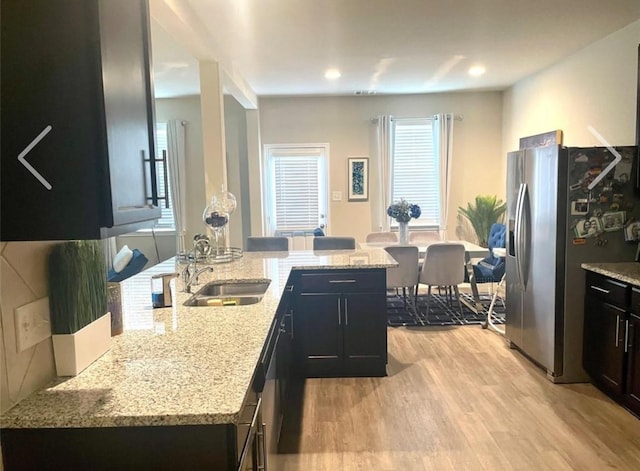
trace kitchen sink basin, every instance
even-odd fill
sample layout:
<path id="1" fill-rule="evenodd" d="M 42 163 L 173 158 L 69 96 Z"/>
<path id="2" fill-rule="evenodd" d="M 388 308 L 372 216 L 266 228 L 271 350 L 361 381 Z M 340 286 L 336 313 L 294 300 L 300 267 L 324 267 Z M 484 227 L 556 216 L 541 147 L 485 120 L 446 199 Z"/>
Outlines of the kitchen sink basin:
<path id="1" fill-rule="evenodd" d="M 208 283 L 201 288 L 196 294 L 202 296 L 240 296 L 255 295 L 260 296 L 265 293 L 270 283 L 270 280 L 246 281 L 237 281 L 221 282 L 217 281 Z"/>
<path id="2" fill-rule="evenodd" d="M 184 303 L 185 306 L 205 306 L 214 307 L 239 306 L 255 304 L 260 302 L 269 285 L 271 280 L 267 279 L 260 279 L 262 280 L 216 281 L 205 284 L 202 288 Z"/>

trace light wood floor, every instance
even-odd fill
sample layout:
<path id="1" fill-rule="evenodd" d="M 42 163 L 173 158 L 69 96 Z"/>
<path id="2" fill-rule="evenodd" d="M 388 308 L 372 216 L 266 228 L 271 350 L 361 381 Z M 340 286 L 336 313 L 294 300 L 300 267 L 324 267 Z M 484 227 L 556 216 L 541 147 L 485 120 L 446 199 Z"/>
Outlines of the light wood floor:
<path id="1" fill-rule="evenodd" d="M 290 420 L 285 424 L 281 443 L 285 452 L 279 455 L 269 470 L 295 471 L 412 470 L 606 470 L 640 470 L 640 420 L 611 401 L 590 384 L 554 385 L 547 380 L 544 374 L 515 351 L 508 348 L 503 338 L 478 326 L 464 326 L 449 328 L 392 328 L 388 330 L 389 354 L 388 376 L 384 378 L 309 379 L 304 382 L 300 421 Z"/>

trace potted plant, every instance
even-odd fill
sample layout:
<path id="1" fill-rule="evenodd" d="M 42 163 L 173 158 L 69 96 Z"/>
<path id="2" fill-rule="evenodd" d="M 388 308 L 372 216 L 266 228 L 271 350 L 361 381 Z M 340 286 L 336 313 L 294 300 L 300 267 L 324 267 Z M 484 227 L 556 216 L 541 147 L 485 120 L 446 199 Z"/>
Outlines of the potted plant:
<path id="1" fill-rule="evenodd" d="M 475 206 L 468 202 L 467 208 L 459 207 L 458 212 L 469 220 L 476 234 L 479 246 L 488 247 L 488 235 L 492 224 L 500 221 L 506 209 L 506 203 L 499 199 L 494 195 L 478 195 L 475 199 Z"/>
<path id="2" fill-rule="evenodd" d="M 110 348 L 111 328 L 110 315 L 107 311 L 106 284 L 106 270 L 101 244 L 97 241 L 71 241 L 54 246 L 49 256 L 48 267 L 50 312 L 55 362 L 58 376 L 71 376 L 76 375 Z"/>

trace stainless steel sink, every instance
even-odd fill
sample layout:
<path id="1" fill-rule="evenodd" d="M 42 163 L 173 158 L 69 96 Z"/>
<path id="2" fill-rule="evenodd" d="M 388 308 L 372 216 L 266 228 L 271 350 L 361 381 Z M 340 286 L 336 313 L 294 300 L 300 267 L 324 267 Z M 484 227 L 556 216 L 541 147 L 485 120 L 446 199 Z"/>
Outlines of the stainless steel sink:
<path id="1" fill-rule="evenodd" d="M 260 302 L 269 285 L 271 280 L 267 279 L 260 280 L 216 281 L 207 283 L 196 293 L 183 304 L 186 306 L 216 306 L 221 307 L 250 305 Z"/>
<path id="2" fill-rule="evenodd" d="M 265 279 L 263 280 L 257 280 L 245 281 L 241 280 L 237 281 L 216 281 L 205 284 L 196 294 L 202 296 L 233 296 L 262 295 L 266 292 L 271 280 Z"/>
<path id="3" fill-rule="evenodd" d="M 184 303 L 185 306 L 198 307 L 196 306 L 220 307 L 239 306 L 255 304 L 262 300 L 262 296 L 224 297 L 194 296 Z"/>

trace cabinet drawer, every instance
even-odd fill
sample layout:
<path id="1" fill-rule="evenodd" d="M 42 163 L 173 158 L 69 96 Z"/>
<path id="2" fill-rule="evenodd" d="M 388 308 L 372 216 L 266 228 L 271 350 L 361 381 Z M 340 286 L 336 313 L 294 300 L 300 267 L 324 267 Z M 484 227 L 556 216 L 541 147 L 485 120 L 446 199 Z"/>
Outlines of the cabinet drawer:
<path id="1" fill-rule="evenodd" d="M 589 293 L 603 301 L 623 309 L 627 308 L 629 301 L 629 285 L 624 283 L 593 272 L 587 272 L 586 281 L 587 293 Z"/>
<path id="2" fill-rule="evenodd" d="M 377 270 L 353 272 L 336 273 L 335 271 L 331 273 L 321 273 L 317 274 L 305 273 L 301 274 L 300 279 L 300 292 L 305 293 L 334 293 L 365 292 L 376 291 L 386 286 L 386 271 L 382 270 Z"/>

